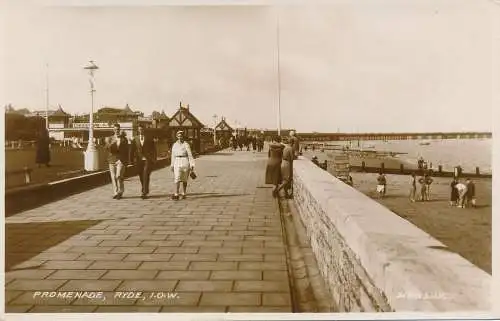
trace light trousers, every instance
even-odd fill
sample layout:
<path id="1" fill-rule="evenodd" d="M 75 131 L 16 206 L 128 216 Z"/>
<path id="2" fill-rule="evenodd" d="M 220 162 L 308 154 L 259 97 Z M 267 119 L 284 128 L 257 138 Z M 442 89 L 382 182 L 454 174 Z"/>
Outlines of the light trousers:
<path id="1" fill-rule="evenodd" d="M 119 195 L 123 194 L 124 190 L 124 181 L 125 165 L 119 160 L 114 163 L 110 163 L 109 166 L 110 173 L 111 179 L 114 195 Z"/>

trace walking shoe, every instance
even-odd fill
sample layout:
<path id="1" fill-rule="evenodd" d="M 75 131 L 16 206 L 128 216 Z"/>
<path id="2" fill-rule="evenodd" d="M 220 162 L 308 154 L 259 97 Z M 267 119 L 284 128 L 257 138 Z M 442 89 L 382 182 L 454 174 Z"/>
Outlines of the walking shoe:
<path id="1" fill-rule="evenodd" d="M 181 199 L 186 199 L 186 194 L 182 194 L 181 197 Z"/>
<path id="2" fill-rule="evenodd" d="M 117 194 L 116 197 L 117 200 L 120 200 L 122 198 L 122 194 Z"/>
<path id="3" fill-rule="evenodd" d="M 179 199 L 179 195 L 177 194 L 175 194 L 171 196 L 171 199 L 174 200 L 178 200 Z"/>

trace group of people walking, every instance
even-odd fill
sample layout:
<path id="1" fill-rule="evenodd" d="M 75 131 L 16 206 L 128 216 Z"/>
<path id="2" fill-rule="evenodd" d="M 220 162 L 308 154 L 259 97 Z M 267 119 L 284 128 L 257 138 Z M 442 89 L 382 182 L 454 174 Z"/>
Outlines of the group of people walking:
<path id="1" fill-rule="evenodd" d="M 251 136 L 241 135 L 236 134 L 235 136 L 231 136 L 230 141 L 230 145 L 233 151 L 235 151 L 239 148 L 241 152 L 245 146 L 248 152 L 252 149 L 259 152 L 263 151 L 264 143 L 264 139 L 262 136 L 252 135 Z"/>
<path id="2" fill-rule="evenodd" d="M 105 146 L 108 153 L 108 161 L 114 199 L 121 199 L 124 192 L 124 178 L 126 168 L 130 160 L 136 164 L 139 178 L 141 183 L 141 198 L 146 199 L 149 193 L 149 183 L 152 167 L 157 158 L 156 146 L 153 138 L 146 134 L 142 125 L 138 126 L 138 135 L 133 138 L 130 145 L 125 135 L 120 130 L 120 124 L 113 124 L 114 135 L 110 136 L 105 139 Z"/>
<path id="3" fill-rule="evenodd" d="M 293 198 L 293 161 L 297 158 L 299 151 L 299 142 L 294 131 L 290 131 L 290 136 L 285 139 L 284 143 L 279 135 L 273 138 L 271 144 L 269 144 L 268 159 L 265 176 L 265 183 L 275 185 L 272 193 L 275 198 L 279 197 L 281 189 L 283 190 L 286 198 Z"/>
<path id="4" fill-rule="evenodd" d="M 108 160 L 113 192 L 113 199 L 121 199 L 125 189 L 124 185 L 125 171 L 130 159 L 136 166 L 141 184 L 141 199 L 147 199 L 150 191 L 150 177 L 153 166 L 157 158 L 155 140 L 147 134 L 143 126 L 139 125 L 137 134 L 129 145 L 127 138 L 121 133 L 119 124 L 113 124 L 114 135 L 105 139 L 105 146 L 108 152 Z M 292 130 L 284 145 L 280 136 L 274 137 L 269 147 L 267 164 L 265 176 L 265 183 L 274 185 L 273 196 L 278 197 L 281 190 L 285 190 L 285 197 L 292 198 L 293 161 L 299 153 L 299 141 Z M 172 145 L 171 154 L 171 169 L 174 175 L 175 191 L 172 196 L 173 200 L 186 199 L 188 180 L 196 178 L 194 158 L 189 143 L 185 140 L 183 131 L 178 131 L 176 135 L 177 141 Z M 247 150 L 250 150 L 250 144 L 255 150 L 262 151 L 263 140 L 256 136 L 246 139 Z M 234 142 L 241 142 L 234 136 L 232 142 L 235 151 Z"/>
<path id="5" fill-rule="evenodd" d="M 126 137 L 121 133 L 119 124 L 113 124 L 114 135 L 110 136 L 105 139 L 105 146 L 108 153 L 108 161 L 113 191 L 113 199 L 121 199 L 125 190 L 124 185 L 125 171 L 130 159 L 136 165 L 137 173 L 140 179 L 141 185 L 141 199 L 147 199 L 150 191 L 150 177 L 153 166 L 157 159 L 157 153 L 156 144 L 153 138 L 145 132 L 145 128 L 140 124 L 138 128 L 138 134 L 132 140 L 130 146 Z M 189 143 L 185 141 L 183 131 L 176 132 L 177 141 L 172 145 L 171 154 L 171 163 L 170 167 L 174 174 L 174 180 L 176 191 L 171 198 L 175 200 L 186 198 L 187 187 L 189 178 L 194 176 L 194 168 L 195 164 Z M 182 183 L 182 194 L 179 195 L 181 185 Z"/>

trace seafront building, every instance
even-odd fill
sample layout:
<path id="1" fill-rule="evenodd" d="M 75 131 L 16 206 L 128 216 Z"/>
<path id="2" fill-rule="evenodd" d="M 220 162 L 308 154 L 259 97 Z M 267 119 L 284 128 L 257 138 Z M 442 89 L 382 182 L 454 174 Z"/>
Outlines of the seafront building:
<path id="1" fill-rule="evenodd" d="M 180 103 L 175 113 L 169 117 L 163 112 L 154 112 L 146 117 L 143 112 L 136 111 L 127 103 L 124 108 L 118 107 L 106 106 L 96 111 L 93 118 L 94 137 L 97 144 L 102 144 L 105 137 L 113 135 L 113 124 L 118 123 L 127 138 L 131 139 L 136 134 L 138 125 L 144 125 L 155 138 L 170 142 L 175 141 L 175 133 L 179 130 L 183 130 L 186 134 L 187 141 L 191 143 L 194 151 L 198 153 L 209 146 L 216 144 L 227 146 L 230 136 L 248 136 L 259 135 L 269 140 L 272 136 L 278 134 L 276 130 L 259 129 L 249 128 L 230 124 L 223 115 L 219 122 L 210 126 L 205 125 L 192 113 L 189 104 L 185 105 Z M 14 114 L 18 117 L 37 118 L 43 123 L 47 114 L 49 135 L 54 141 L 65 145 L 77 143 L 77 146 L 82 146 L 88 141 L 89 133 L 89 114 L 73 115 L 66 112 L 60 104 L 56 110 L 30 111 L 26 109 L 15 109 L 10 105 L 6 105 L 5 110 L 6 116 Z M 283 130 L 281 135 L 288 135 L 289 130 Z"/>

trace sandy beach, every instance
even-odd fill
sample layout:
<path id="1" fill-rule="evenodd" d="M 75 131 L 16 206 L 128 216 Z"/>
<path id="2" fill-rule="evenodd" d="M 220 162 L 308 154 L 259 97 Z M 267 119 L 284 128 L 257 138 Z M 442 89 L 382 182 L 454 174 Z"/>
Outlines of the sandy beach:
<path id="1" fill-rule="evenodd" d="M 410 177 L 399 175 L 387 175 L 388 184 L 386 198 L 378 199 L 375 191 L 377 174 L 361 173 L 352 173 L 355 188 L 377 201 L 401 217 L 409 221 L 443 243 L 448 249 L 460 255 L 485 271 L 491 274 L 492 223 L 492 184 L 491 179 L 474 179 L 476 186 L 477 208 L 458 208 L 449 206 L 450 192 L 450 178 L 435 178 L 431 188 L 431 202 L 410 202 L 408 198 Z"/>
<path id="2" fill-rule="evenodd" d="M 388 184 L 386 197 L 380 200 L 376 194 L 377 174 L 371 173 L 351 172 L 354 183 L 353 187 L 365 194 L 440 241 L 450 250 L 460 255 L 485 271 L 491 274 L 492 222 L 492 180 L 487 178 L 475 179 L 477 200 L 477 207 L 464 209 L 449 206 L 451 178 L 434 177 L 434 181 L 431 187 L 431 202 L 417 202 L 413 203 L 409 201 L 409 189 L 410 175 L 386 175 Z M 399 168 L 400 161 L 391 157 L 378 158 L 374 157 L 350 157 L 351 166 L 364 160 L 367 166 L 376 166 L 383 162 L 386 168 Z M 309 151 L 304 152 L 304 156 L 310 159 L 314 154 L 320 162 L 330 159 L 331 151 L 322 152 L 317 150 L 315 152 Z"/>

